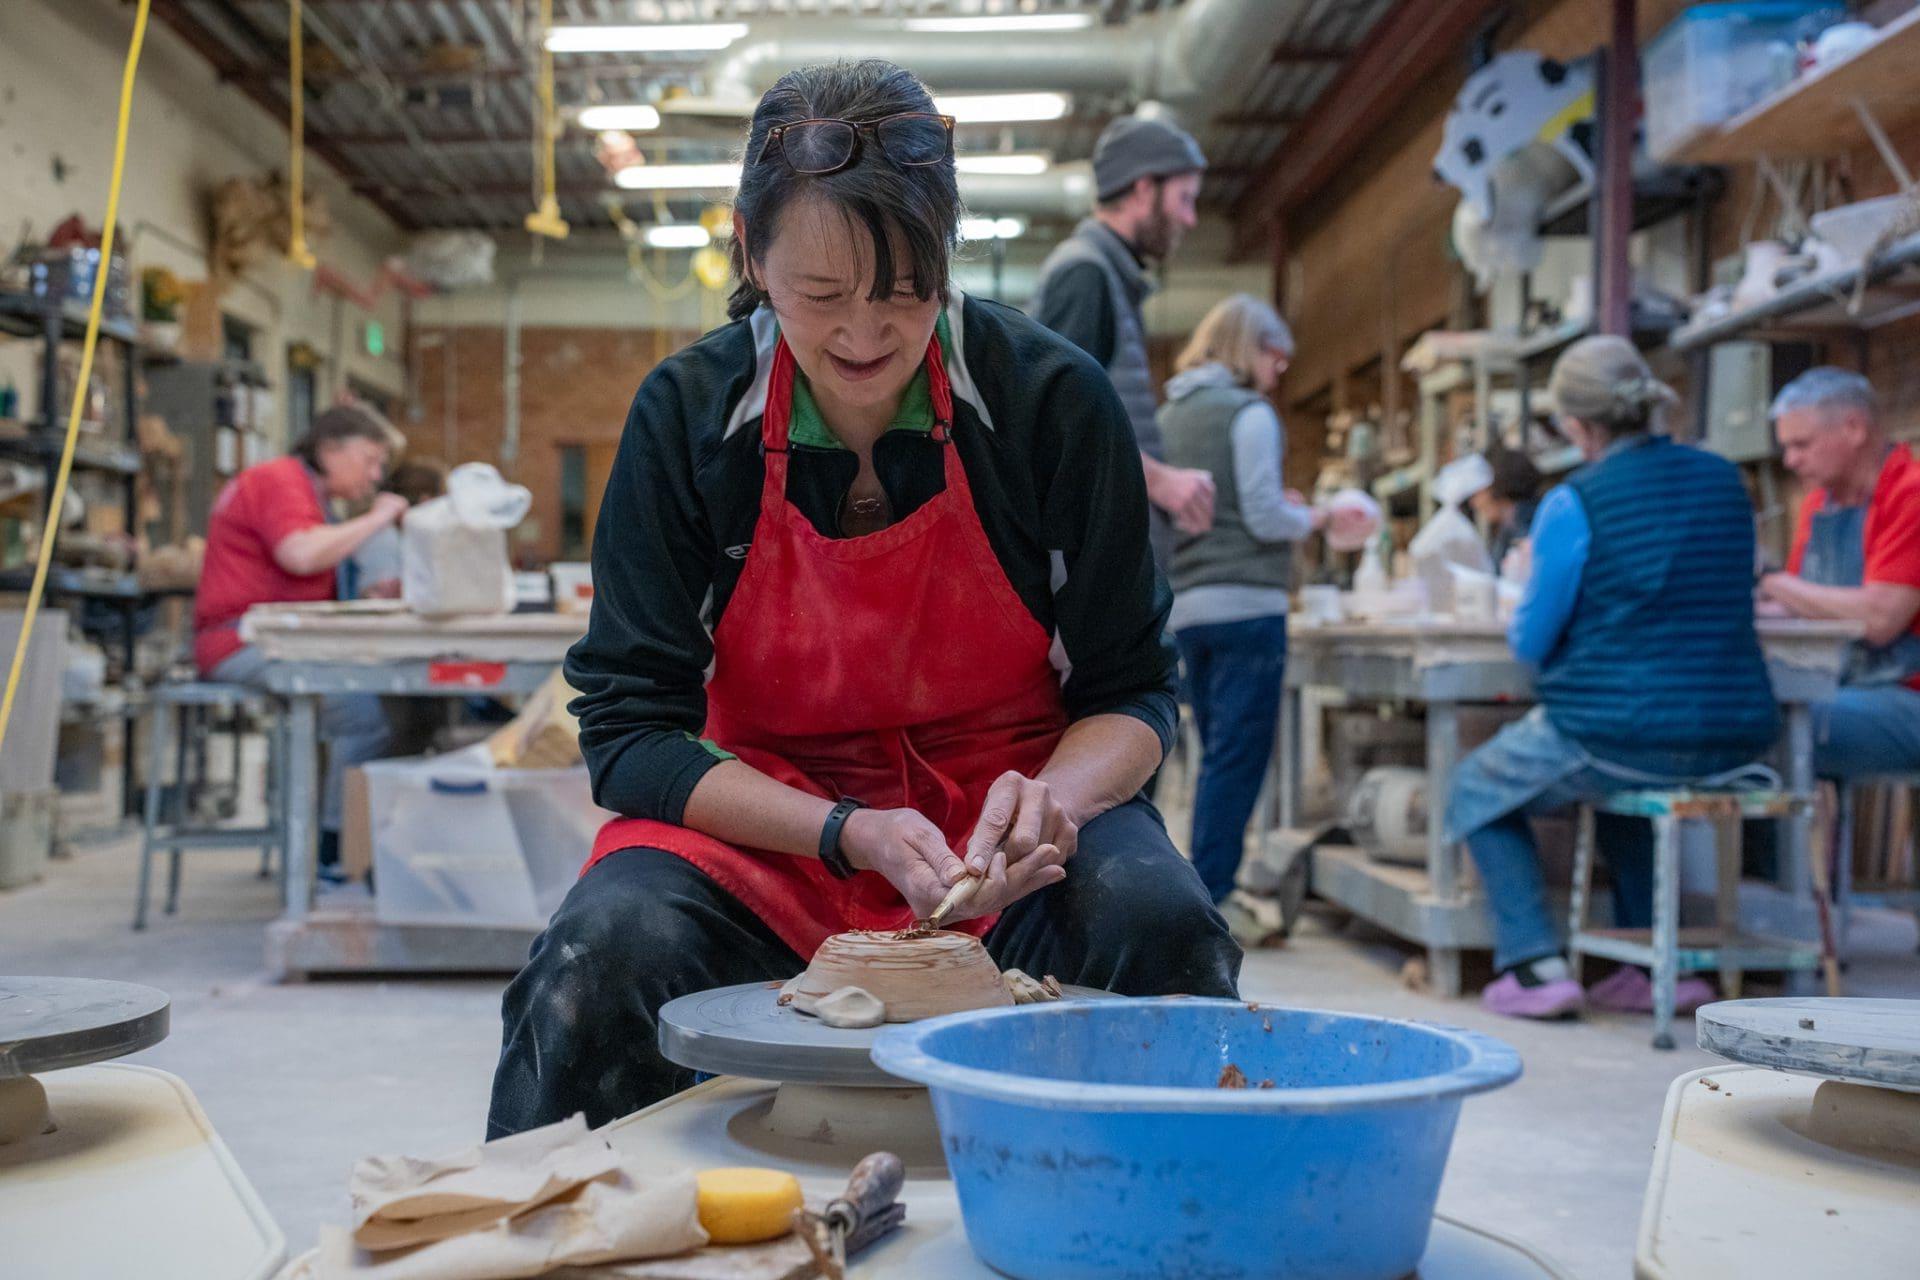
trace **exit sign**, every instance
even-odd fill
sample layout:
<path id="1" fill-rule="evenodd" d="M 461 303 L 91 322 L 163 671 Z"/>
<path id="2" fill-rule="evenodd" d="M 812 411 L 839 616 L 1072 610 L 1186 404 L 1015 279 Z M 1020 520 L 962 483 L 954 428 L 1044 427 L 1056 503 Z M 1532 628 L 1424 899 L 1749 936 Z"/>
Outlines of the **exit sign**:
<path id="1" fill-rule="evenodd" d="M 367 355 L 376 357 L 383 356 L 385 348 L 384 327 L 378 321 L 369 321 L 366 325 L 364 331 L 364 344 Z"/>

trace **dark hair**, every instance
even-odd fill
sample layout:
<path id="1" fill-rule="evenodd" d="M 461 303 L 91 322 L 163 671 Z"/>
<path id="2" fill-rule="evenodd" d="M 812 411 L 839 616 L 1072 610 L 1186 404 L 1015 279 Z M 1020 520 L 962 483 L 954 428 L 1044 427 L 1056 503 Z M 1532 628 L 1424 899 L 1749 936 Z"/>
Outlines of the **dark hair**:
<path id="1" fill-rule="evenodd" d="M 1493 481 L 1490 487 L 1496 497 L 1519 502 L 1529 500 L 1537 496 L 1542 478 L 1540 472 L 1524 452 L 1516 449 L 1505 449 L 1492 458 Z"/>
<path id="2" fill-rule="evenodd" d="M 321 446 L 341 443 L 350 439 L 365 439 L 379 444 L 394 452 L 399 435 L 395 429 L 373 410 L 356 405 L 340 405 L 326 410 L 314 418 L 306 434 L 294 447 L 293 452 L 304 459 L 309 465 L 318 468 Z"/>
<path id="3" fill-rule="evenodd" d="M 945 297 L 951 253 L 956 239 L 961 206 L 953 162 L 897 168 L 868 133 L 860 137 L 858 161 L 847 168 L 824 176 L 795 173 L 777 150 L 768 155 L 767 136 L 774 127 L 816 117 L 866 122 L 905 112 L 932 112 L 936 109 L 927 87 L 911 73 L 882 59 L 802 67 L 783 75 L 761 98 L 751 122 L 735 206 L 751 239 L 751 248 L 736 235 L 730 252 L 737 283 L 727 305 L 730 319 L 747 317 L 766 297 L 749 279 L 748 260 L 758 262 L 778 232 L 783 211 L 797 198 L 816 193 L 836 206 L 851 228 L 864 228 L 874 245 L 874 278 L 868 298 L 877 301 L 893 295 L 897 271 L 890 234 L 896 231 L 904 242 L 918 298 Z"/>
<path id="4" fill-rule="evenodd" d="M 384 489 L 406 498 L 410 504 L 416 505 L 442 495 L 446 491 L 447 469 L 444 463 L 432 458 L 414 458 L 402 463 L 395 467 L 385 480 Z"/>

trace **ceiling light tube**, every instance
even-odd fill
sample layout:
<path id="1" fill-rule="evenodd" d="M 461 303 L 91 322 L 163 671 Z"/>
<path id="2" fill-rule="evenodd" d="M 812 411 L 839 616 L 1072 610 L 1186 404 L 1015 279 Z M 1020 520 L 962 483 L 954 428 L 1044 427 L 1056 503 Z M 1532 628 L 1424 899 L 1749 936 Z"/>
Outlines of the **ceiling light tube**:
<path id="1" fill-rule="evenodd" d="M 594 132 L 613 130 L 632 132 L 656 130 L 661 122 L 660 112 L 654 106 L 647 104 L 604 104 L 582 108 L 575 119 L 581 128 Z"/>
<path id="2" fill-rule="evenodd" d="M 700 189 L 731 190 L 738 186 L 740 174 L 739 165 L 727 163 L 700 164 L 694 163 L 632 165 L 616 171 L 613 177 L 616 186 L 628 190 L 696 190 Z"/>
<path id="3" fill-rule="evenodd" d="M 712 23 L 708 24 L 562 25 L 549 28 L 545 38 L 545 48 L 556 53 L 583 53 L 715 51 L 724 48 L 747 34 L 748 26 L 742 23 Z"/>
<path id="4" fill-rule="evenodd" d="M 1051 158 L 1047 153 L 990 153 L 958 154 L 955 160 L 956 170 L 960 173 L 1031 176 L 1045 173 L 1051 166 Z"/>
<path id="5" fill-rule="evenodd" d="M 1071 13 L 930 18 L 909 18 L 901 24 L 904 29 L 911 32 L 960 34 L 975 33 L 1018 32 L 1024 33 L 1079 30 L 1092 26 L 1095 20 L 1094 13 Z"/>
<path id="6" fill-rule="evenodd" d="M 1021 236 L 1026 228 L 1025 223 L 1018 218 L 1008 217 L 993 218 L 989 217 L 968 217 L 961 220 L 959 231 L 962 241 L 1009 240 Z"/>
<path id="7" fill-rule="evenodd" d="M 1053 92 L 1009 93 L 942 95 L 935 97 L 936 110 L 952 116 L 960 123 L 1005 123 L 1054 120 L 1064 117 L 1072 105 L 1066 94 Z"/>
<path id="8" fill-rule="evenodd" d="M 707 247 L 711 242 L 711 235 L 704 227 L 696 223 L 681 224 L 658 224 L 647 227 L 642 235 L 647 246 L 659 249 L 697 249 Z"/>

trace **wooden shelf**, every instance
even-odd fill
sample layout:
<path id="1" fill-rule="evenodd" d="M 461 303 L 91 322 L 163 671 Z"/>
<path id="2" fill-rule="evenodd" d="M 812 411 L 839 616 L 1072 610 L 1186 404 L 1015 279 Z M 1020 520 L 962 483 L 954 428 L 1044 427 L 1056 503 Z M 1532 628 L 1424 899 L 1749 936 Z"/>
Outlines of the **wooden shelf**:
<path id="1" fill-rule="evenodd" d="M 1783 90 L 1728 121 L 1700 132 L 1665 158 L 1675 162 L 1698 164 L 1739 164 L 1763 159 L 1829 155 L 1869 141 L 1854 105 L 1864 103 L 1890 138 L 1899 139 L 1920 124 L 1920 7 L 1887 24 L 1877 41 L 1848 59 L 1808 73 Z"/>
<path id="2" fill-rule="evenodd" d="M 1920 233 L 1897 242 L 1865 268 L 1869 285 L 1864 306 L 1858 315 L 1849 314 L 1848 307 L 1862 269 L 1856 268 L 1814 277 L 1791 284 L 1761 304 L 1710 322 L 1689 324 L 1674 332 L 1669 345 L 1681 352 L 1771 331 L 1806 332 L 1819 330 L 1866 331 L 1920 313 Z"/>
<path id="3" fill-rule="evenodd" d="M 56 465 L 62 453 L 64 433 L 55 435 L 33 425 L 0 419 L 0 456 Z M 141 460 L 138 450 L 122 443 L 90 439 L 84 431 L 75 448 L 74 465 L 76 469 L 94 470 L 123 476 L 138 475 L 141 469 Z"/>
<path id="4" fill-rule="evenodd" d="M 1724 182 L 1716 169 L 1655 167 L 1635 173 L 1632 230 L 1640 231 L 1691 211 L 1700 200 L 1715 197 L 1724 189 Z M 1588 225 L 1593 191 L 1592 184 L 1584 181 L 1550 201 L 1541 215 L 1541 235 L 1551 237 L 1575 237 L 1589 235 Z"/>
<path id="5" fill-rule="evenodd" d="M 88 307 L 72 302 L 52 304 L 36 295 L 0 290 L 0 331 L 23 337 L 36 337 L 44 335 L 46 318 L 51 313 L 59 317 L 62 337 L 71 340 L 83 340 L 87 326 Z M 141 339 L 139 326 L 134 321 L 103 316 L 100 328 L 101 337 L 137 347 Z"/>

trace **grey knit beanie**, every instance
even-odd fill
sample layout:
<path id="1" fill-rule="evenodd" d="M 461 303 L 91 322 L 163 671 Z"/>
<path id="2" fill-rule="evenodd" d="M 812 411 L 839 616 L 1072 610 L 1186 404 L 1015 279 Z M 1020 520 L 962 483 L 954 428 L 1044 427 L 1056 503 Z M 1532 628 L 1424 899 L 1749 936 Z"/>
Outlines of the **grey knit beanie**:
<path id="1" fill-rule="evenodd" d="M 1123 193 L 1140 178 L 1159 178 L 1206 170 L 1206 159 L 1194 137 L 1167 119 L 1135 114 L 1116 118 L 1103 130 L 1095 145 L 1092 161 L 1097 195 L 1103 201 Z"/>

